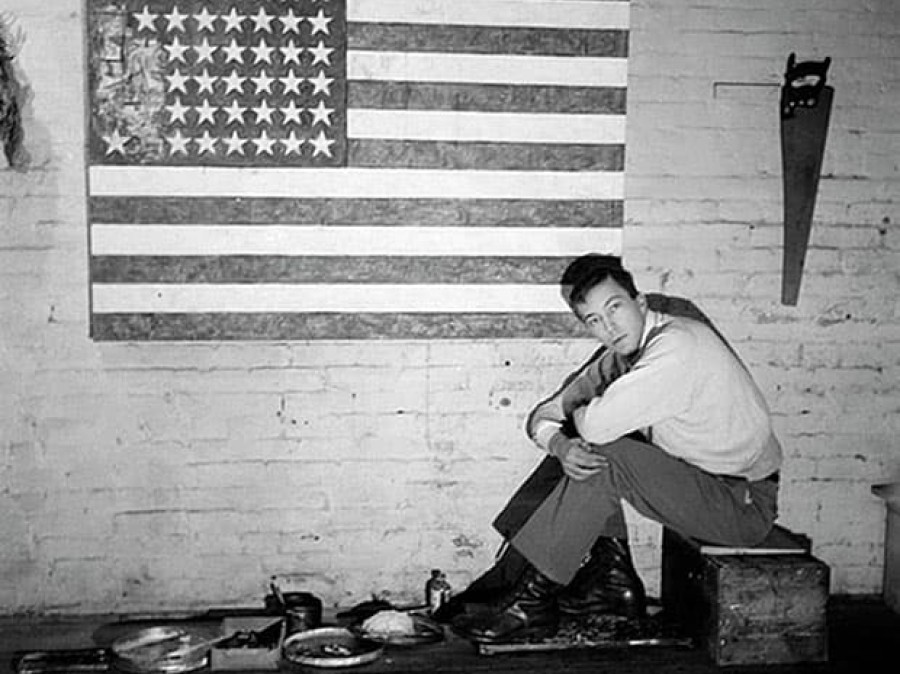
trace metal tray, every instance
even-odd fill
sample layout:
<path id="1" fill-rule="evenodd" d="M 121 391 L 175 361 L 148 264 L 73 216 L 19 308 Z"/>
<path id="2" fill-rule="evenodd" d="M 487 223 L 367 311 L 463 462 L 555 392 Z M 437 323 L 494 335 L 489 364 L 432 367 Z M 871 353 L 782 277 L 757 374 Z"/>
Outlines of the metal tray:
<path id="1" fill-rule="evenodd" d="M 325 627 L 296 633 L 286 638 L 282 650 L 283 658 L 290 663 L 319 668 L 347 668 L 366 664 L 377 660 L 383 653 L 384 645 L 357 635 L 345 628 L 337 627 Z"/>
<path id="2" fill-rule="evenodd" d="M 200 669 L 208 664 L 209 648 L 189 650 L 184 656 L 170 655 L 175 651 L 206 643 L 209 636 L 182 627 L 164 626 L 155 626 L 141 629 L 116 639 L 110 647 L 113 667 L 117 670 L 131 674 L 180 674 Z"/>

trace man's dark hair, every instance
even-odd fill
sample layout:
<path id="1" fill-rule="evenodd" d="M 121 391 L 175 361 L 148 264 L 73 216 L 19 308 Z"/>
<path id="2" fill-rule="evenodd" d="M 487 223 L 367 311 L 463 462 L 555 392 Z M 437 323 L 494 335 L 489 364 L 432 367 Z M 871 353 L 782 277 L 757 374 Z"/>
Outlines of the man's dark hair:
<path id="1" fill-rule="evenodd" d="M 620 257 L 595 253 L 590 253 L 579 257 L 569 264 L 562 276 L 560 282 L 562 295 L 570 307 L 574 310 L 576 304 L 584 302 L 587 293 L 593 288 L 611 277 L 617 283 L 634 299 L 639 294 L 631 273 L 624 269 Z"/>

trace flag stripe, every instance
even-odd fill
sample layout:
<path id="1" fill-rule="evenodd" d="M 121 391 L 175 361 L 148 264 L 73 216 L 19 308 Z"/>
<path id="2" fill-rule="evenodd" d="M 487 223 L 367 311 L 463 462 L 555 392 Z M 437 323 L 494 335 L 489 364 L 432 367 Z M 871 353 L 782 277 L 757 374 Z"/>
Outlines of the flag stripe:
<path id="1" fill-rule="evenodd" d="M 625 118 L 619 115 L 491 113 L 453 111 L 352 109 L 348 110 L 348 134 L 355 139 L 380 138 L 384 139 L 437 140 L 509 143 L 553 144 L 576 143 L 591 144 L 616 143 L 623 144 L 625 139 Z"/>
<path id="2" fill-rule="evenodd" d="M 91 166 L 89 173 L 93 194 L 105 196 L 176 196 L 197 197 L 223 195 L 246 197 L 259 196 L 305 198 L 471 198 L 568 200 L 566 199 L 623 199 L 623 176 L 620 172 L 476 171 L 379 169 L 332 169 L 320 171 L 315 181 L 309 179 L 305 169 L 273 168 L 266 169 L 221 167 Z"/>
<path id="3" fill-rule="evenodd" d="M 523 26 L 540 26 L 560 28 L 624 29 L 629 27 L 629 6 L 626 0 L 613 1 L 581 0 L 454 0 L 449 4 L 443 0 L 347 0 L 347 22 L 412 23 L 436 23 L 448 25 L 483 25 L 512 27 Z"/>
<path id="4" fill-rule="evenodd" d="M 93 306 L 96 313 L 135 313 L 146 311 L 157 313 L 211 312 L 240 313 L 275 312 L 405 313 L 432 312 L 437 305 L 446 313 L 464 313 L 565 312 L 569 309 L 560 296 L 557 285 L 439 284 L 261 284 L 114 284 L 98 283 L 94 285 Z"/>
<path id="5" fill-rule="evenodd" d="M 356 50 L 347 54 L 347 75 L 350 80 L 379 80 L 417 82 L 451 82 L 503 84 L 622 87 L 626 86 L 627 68 L 625 59 L 608 57 L 585 57 L 576 59 L 564 56 L 533 56 L 511 55 L 453 54 L 421 52 L 385 52 Z"/>
<path id="6" fill-rule="evenodd" d="M 499 336 L 521 336 L 530 339 L 563 339 L 580 333 L 584 330 L 572 315 L 563 313 L 459 314 L 434 313 L 390 314 L 361 312 L 353 314 L 326 313 L 249 313 L 155 314 L 143 312 L 129 313 L 95 314 L 92 323 L 92 338 L 102 341 L 177 341 L 189 338 L 195 341 L 257 340 L 261 339 L 286 341 L 319 340 L 325 337 L 349 340 L 428 339 L 495 339 Z"/>
<path id="7" fill-rule="evenodd" d="M 147 256 L 95 255 L 91 262 L 91 274 L 95 283 L 177 283 L 233 284 L 242 283 L 331 283 L 421 283 L 458 284 L 555 284 L 561 276 L 568 258 L 540 257 L 455 257 L 343 256 L 315 256 L 259 255 Z"/>
<path id="8" fill-rule="evenodd" d="M 461 26 L 417 24 L 353 23 L 348 26 L 348 49 L 367 51 L 460 52 L 476 54 L 534 54 L 585 57 L 626 57 L 628 50 L 628 33 L 624 30 L 593 30 L 581 28 L 499 27 L 481 25 Z"/>
<path id="9" fill-rule="evenodd" d="M 225 255 L 370 255 L 439 257 L 444 255 L 455 256 L 576 256 L 580 251 L 597 247 L 618 251 L 621 233 L 620 229 L 558 228 L 531 228 L 407 227 L 343 227 L 340 238 L 327 226 L 157 225 L 148 224 L 139 226 L 109 224 L 94 226 L 91 241 L 92 253 L 100 255 L 194 255 L 216 254 Z"/>
<path id="10" fill-rule="evenodd" d="M 433 169 L 532 170 L 557 171 L 621 171 L 624 167 L 624 147 L 620 145 L 597 145 L 563 144 L 545 145 L 529 143 L 475 143 L 387 140 L 350 140 L 348 150 L 356 167 L 391 168 L 411 167 Z"/>
<path id="11" fill-rule="evenodd" d="M 624 114 L 626 109 L 626 89 L 619 87 L 591 87 L 450 83 L 421 83 L 373 81 L 354 81 L 348 89 L 348 105 L 352 108 L 377 108 L 389 110 L 415 109 L 499 112 L 565 113 L 582 114 Z"/>
<path id="12" fill-rule="evenodd" d="M 552 201 L 528 199 L 514 200 L 479 199 L 350 199 L 236 198 L 215 197 L 195 198 L 126 196 L 122 197 L 92 197 L 89 202 L 93 225 L 122 223 L 141 224 L 192 224 L 200 222 L 211 224 L 235 224 L 261 226 L 284 224 L 311 224 L 337 227 L 358 225 L 385 226 L 451 226 L 484 227 L 620 227 L 623 217 L 622 200 L 578 200 Z M 342 237 L 339 229 L 335 235 Z"/>

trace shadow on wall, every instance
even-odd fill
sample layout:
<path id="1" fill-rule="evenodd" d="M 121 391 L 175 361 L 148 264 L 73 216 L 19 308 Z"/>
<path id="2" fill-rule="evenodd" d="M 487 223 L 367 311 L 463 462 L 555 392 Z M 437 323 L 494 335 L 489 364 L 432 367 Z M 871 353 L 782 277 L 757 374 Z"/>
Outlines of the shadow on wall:
<path id="1" fill-rule="evenodd" d="M 651 310 L 693 319 L 702 322 L 712 329 L 741 363 L 743 362 L 738 353 L 706 314 L 690 300 L 679 296 L 673 296 L 656 293 L 646 293 L 648 305 Z"/>
<path id="2" fill-rule="evenodd" d="M 16 18 L 7 12 L 0 11 L 0 170 L 7 168 L 22 172 L 45 169 L 54 162 L 53 140 L 50 129 L 39 120 L 34 110 L 35 91 L 31 85 L 23 66 L 23 55 L 27 32 L 17 22 Z"/>
<path id="3" fill-rule="evenodd" d="M 28 155 L 24 148 L 24 135 L 22 123 L 22 109 L 24 96 L 26 89 L 20 84 L 14 64 L 15 57 L 19 52 L 25 40 L 23 29 L 14 30 L 12 21 L 9 16 L 0 14 L 0 144 L 9 167 L 22 170 L 28 163 Z"/>

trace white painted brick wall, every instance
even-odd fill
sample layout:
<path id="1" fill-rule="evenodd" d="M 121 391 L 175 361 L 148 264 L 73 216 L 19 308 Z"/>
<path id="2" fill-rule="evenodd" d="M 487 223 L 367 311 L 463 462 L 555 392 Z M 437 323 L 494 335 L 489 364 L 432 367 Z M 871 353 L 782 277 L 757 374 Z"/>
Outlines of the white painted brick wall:
<path id="1" fill-rule="evenodd" d="M 588 340 L 439 343 L 229 344 L 94 344 L 87 339 L 87 242 L 83 195 L 82 1 L 0 0 L 0 10 L 17 21 L 29 37 L 17 65 L 32 93 L 26 108 L 30 171 L 0 171 L 0 612 L 78 612 L 195 608 L 260 602 L 270 574 L 320 595 L 329 604 L 350 604 L 377 592 L 417 600 L 430 567 L 441 566 L 459 588 L 489 564 L 499 541 L 489 522 L 540 457 L 522 435 L 526 411 L 594 348 Z M 782 522 L 812 536 L 816 553 L 831 565 L 834 592 L 865 593 L 880 591 L 885 508 L 869 491 L 873 483 L 900 478 L 898 384 L 898 173 L 900 134 L 894 121 L 900 98 L 900 11 L 893 0 L 722 1 L 634 0 L 630 72 L 626 256 L 644 288 L 691 297 L 716 321 L 756 374 L 770 401 L 787 454 L 782 493 Z M 829 79 L 836 93 L 815 221 L 798 307 L 781 306 L 781 178 L 777 102 L 787 56 L 793 50 L 801 60 L 833 56 Z M 630 514 L 636 560 L 652 592 L 658 591 L 659 527 Z"/>

